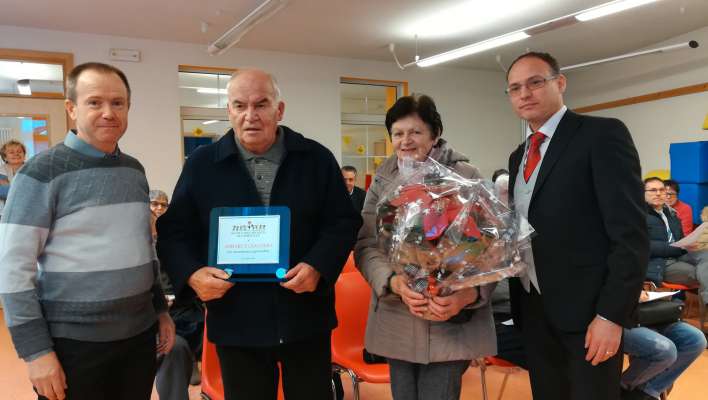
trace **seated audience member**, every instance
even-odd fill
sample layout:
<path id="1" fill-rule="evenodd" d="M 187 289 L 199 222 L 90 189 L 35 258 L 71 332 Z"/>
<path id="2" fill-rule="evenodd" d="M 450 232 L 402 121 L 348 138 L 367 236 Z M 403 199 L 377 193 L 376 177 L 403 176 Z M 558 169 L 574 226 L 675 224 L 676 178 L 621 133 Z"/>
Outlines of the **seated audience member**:
<path id="1" fill-rule="evenodd" d="M 170 353 L 158 359 L 159 364 L 156 375 L 156 388 L 161 400 L 189 400 L 188 384 L 196 385 L 200 383 L 200 374 L 197 364 L 202 349 L 204 318 L 204 309 L 199 299 L 181 300 L 173 304 L 174 291 L 164 270 L 165 266 L 161 266 L 160 278 L 163 290 L 168 299 L 169 312 L 176 326 L 176 334 L 174 347 Z M 156 239 L 155 221 L 167 210 L 169 202 L 167 194 L 160 190 L 151 190 L 149 193 L 153 237 Z"/>
<path id="2" fill-rule="evenodd" d="M 355 184 L 357 173 L 356 167 L 346 165 L 341 168 L 341 169 L 346 188 L 350 196 L 352 203 L 354 207 L 357 212 L 361 213 L 366 195 L 366 191 L 356 186 Z"/>
<path id="3" fill-rule="evenodd" d="M 647 223 L 650 242 L 650 258 L 646 277 L 658 285 L 663 281 L 688 285 L 694 285 L 700 283 L 699 293 L 704 303 L 708 303 L 708 251 L 696 251 L 696 245 L 683 248 L 671 245 L 684 237 L 678 217 L 672 209 L 666 205 L 666 187 L 661 179 L 653 177 L 645 179 L 645 198 L 647 205 Z"/>
<path id="4" fill-rule="evenodd" d="M 708 229 L 705 229 L 697 241 L 695 247 L 696 251 L 700 251 L 704 252 L 708 251 Z M 708 222 L 708 205 L 702 210 L 701 217 L 702 222 Z"/>
<path id="5" fill-rule="evenodd" d="M 497 357 L 510 362 L 522 368 L 527 369 L 525 349 L 523 343 L 523 339 L 519 330 L 514 327 L 512 318 L 508 280 L 499 281 L 491 297 L 493 314 L 497 340 Z"/>
<path id="6" fill-rule="evenodd" d="M 676 380 L 703 351 L 706 347 L 706 339 L 700 330 L 681 321 L 665 325 L 624 329 L 623 338 L 624 352 L 629 355 L 630 363 L 628 368 L 623 373 L 621 378 L 622 400 L 644 400 L 665 399 L 668 391 Z M 647 293 L 643 291 L 640 298 L 640 303 L 648 298 Z"/>
<path id="7" fill-rule="evenodd" d="M 675 210 L 680 221 L 684 235 L 690 234 L 693 230 L 693 215 L 691 206 L 679 200 L 678 196 L 680 192 L 680 187 L 677 181 L 671 180 L 664 180 L 664 184 L 666 188 L 666 204 Z"/>
<path id="8" fill-rule="evenodd" d="M 0 157 L 4 163 L 0 167 L 0 215 L 2 215 L 2 211 L 9 192 L 10 185 L 17 171 L 24 165 L 26 154 L 26 150 L 24 144 L 16 140 L 12 139 L 3 144 L 0 148 Z"/>

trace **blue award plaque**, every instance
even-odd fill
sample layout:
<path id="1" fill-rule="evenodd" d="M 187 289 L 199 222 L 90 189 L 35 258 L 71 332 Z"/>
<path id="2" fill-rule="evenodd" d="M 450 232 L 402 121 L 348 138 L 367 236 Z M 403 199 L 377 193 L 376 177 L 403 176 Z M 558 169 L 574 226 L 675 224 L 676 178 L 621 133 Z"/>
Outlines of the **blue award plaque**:
<path id="1" fill-rule="evenodd" d="M 227 207 L 213 208 L 210 214 L 209 251 L 209 265 L 227 271 L 231 276 L 228 280 L 234 282 L 282 282 L 289 268 L 290 223 L 291 217 L 289 208 L 281 206 L 271 207 Z"/>

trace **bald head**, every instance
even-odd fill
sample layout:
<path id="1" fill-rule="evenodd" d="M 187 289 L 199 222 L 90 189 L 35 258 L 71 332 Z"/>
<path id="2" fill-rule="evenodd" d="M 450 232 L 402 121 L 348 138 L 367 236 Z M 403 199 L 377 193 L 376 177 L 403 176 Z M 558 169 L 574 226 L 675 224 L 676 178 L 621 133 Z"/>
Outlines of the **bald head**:
<path id="1" fill-rule="evenodd" d="M 275 101 L 280 101 L 281 92 L 276 79 L 273 75 L 265 71 L 258 69 L 242 69 L 233 73 L 227 85 L 227 92 L 232 85 L 237 84 L 242 80 L 251 81 L 268 82 L 271 88 L 272 95 Z"/>
<path id="2" fill-rule="evenodd" d="M 284 112 L 284 104 L 280 99 L 280 93 L 276 81 L 272 75 L 264 71 L 256 69 L 246 69 L 234 73 L 227 86 L 229 119 L 234 130 L 237 138 L 242 146 L 249 151 L 256 154 L 264 154 L 273 144 L 277 136 L 278 124 L 282 119 Z"/>

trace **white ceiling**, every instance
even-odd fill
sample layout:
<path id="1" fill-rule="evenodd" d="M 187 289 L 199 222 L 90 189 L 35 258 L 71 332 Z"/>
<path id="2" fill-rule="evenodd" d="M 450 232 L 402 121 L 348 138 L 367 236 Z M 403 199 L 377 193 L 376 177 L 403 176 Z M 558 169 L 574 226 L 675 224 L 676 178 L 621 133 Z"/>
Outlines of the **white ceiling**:
<path id="1" fill-rule="evenodd" d="M 350 58 L 391 61 L 387 48 L 388 43 L 396 42 L 401 62 L 410 62 L 415 54 L 415 42 L 410 32 L 425 29 L 408 28 L 411 24 L 466 2 L 461 0 L 291 0 L 288 5 L 265 23 L 254 27 L 237 46 L 247 48 Z M 194 43 L 206 46 L 258 5 L 261 0 L 149 0 L 127 0 L 100 3 L 93 0 L 3 0 L 0 24 Z M 537 35 L 519 43 L 471 56 L 447 65 L 470 68 L 499 69 L 494 56 L 499 53 L 506 64 L 527 48 L 552 51 L 564 66 L 629 52 L 708 25 L 708 0 L 663 0 L 655 3 L 596 20 L 577 24 Z M 424 57 L 529 26 L 604 3 L 608 0 L 476 0 L 480 8 L 469 16 L 469 30 L 432 38 L 430 32 L 418 41 L 419 54 Z M 504 17 L 495 21 L 483 11 L 493 2 L 504 6 Z M 201 20 L 210 26 L 206 33 L 200 32 Z"/>

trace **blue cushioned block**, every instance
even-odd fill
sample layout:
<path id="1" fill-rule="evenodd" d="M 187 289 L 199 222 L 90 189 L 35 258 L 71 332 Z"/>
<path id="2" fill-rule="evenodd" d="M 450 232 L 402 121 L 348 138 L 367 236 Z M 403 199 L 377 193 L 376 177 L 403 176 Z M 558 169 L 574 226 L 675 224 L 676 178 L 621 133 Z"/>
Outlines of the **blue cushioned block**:
<path id="1" fill-rule="evenodd" d="M 678 182 L 683 183 L 708 183 L 708 141 L 696 141 L 698 142 L 675 143 L 670 144 L 671 177 Z"/>
<path id="2" fill-rule="evenodd" d="M 702 209 L 708 205 L 708 183 L 697 184 L 695 183 L 681 183 L 680 188 L 679 199 L 692 207 L 694 224 L 700 224 L 701 222 L 700 216 Z"/>

